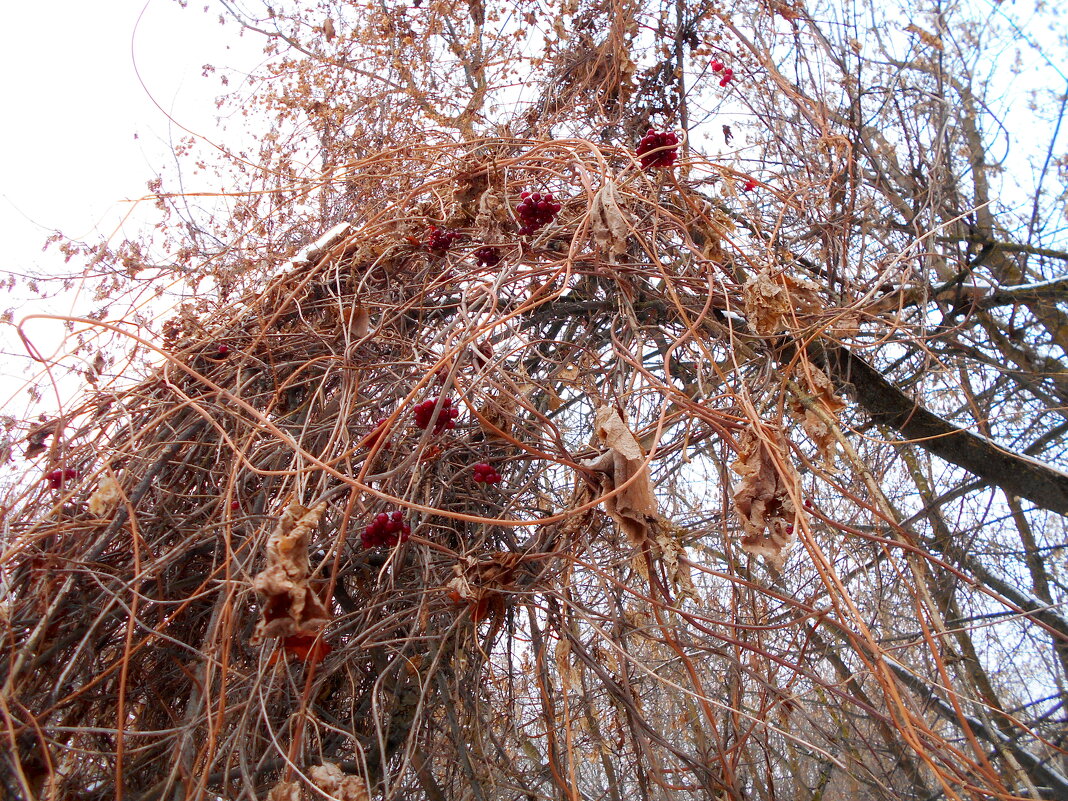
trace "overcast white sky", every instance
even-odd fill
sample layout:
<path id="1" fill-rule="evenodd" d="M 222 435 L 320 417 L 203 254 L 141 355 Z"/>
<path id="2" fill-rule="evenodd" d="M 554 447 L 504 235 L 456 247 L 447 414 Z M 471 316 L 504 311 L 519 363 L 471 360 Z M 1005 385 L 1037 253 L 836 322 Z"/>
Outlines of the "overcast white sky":
<path id="1" fill-rule="evenodd" d="M 183 11 L 174 0 L 41 0 L 37 2 L 8 2 L 0 19 L 0 54 L 4 125 L 0 126 L 0 230 L 0 270 L 22 272 L 28 266 L 48 267 L 49 255 L 40 253 L 43 240 L 55 229 L 77 239 L 111 236 L 130 207 L 126 200 L 144 195 L 146 182 L 169 160 L 169 141 L 181 135 L 153 99 L 183 125 L 210 136 L 214 133 L 218 80 L 201 78 L 203 64 L 247 69 L 260 61 L 263 41 L 239 37 L 236 24 L 218 25 L 218 10 L 204 13 L 205 0 Z"/>
<path id="2" fill-rule="evenodd" d="M 167 116 L 189 129 L 218 140 L 215 99 L 221 88 L 217 77 L 202 78 L 203 64 L 248 71 L 262 60 L 262 39 L 240 36 L 236 24 L 218 25 L 218 9 L 205 13 L 206 0 L 182 10 L 174 0 L 40 0 L 36 2 L 8 1 L 0 18 L 0 88 L 4 120 L 0 134 L 0 274 L 37 272 L 67 274 L 73 270 L 54 249 L 42 254 L 43 241 L 56 229 L 72 238 L 96 243 L 102 237 L 121 240 L 121 223 L 160 168 L 172 164 L 170 143 L 184 134 Z M 3 326 L 0 335 L 0 409 L 19 417 L 33 408 L 21 386 L 40 366 L 29 362 L 12 326 Z M 76 315 L 90 309 L 90 302 L 71 291 L 46 302 L 29 300 L 18 290 L 0 300 L 0 310 L 14 307 L 16 320 L 29 311 Z M 61 324 L 34 320 L 26 329 L 43 352 L 51 356 L 63 347 Z M 150 202 L 126 221 L 135 228 L 153 220 Z"/>

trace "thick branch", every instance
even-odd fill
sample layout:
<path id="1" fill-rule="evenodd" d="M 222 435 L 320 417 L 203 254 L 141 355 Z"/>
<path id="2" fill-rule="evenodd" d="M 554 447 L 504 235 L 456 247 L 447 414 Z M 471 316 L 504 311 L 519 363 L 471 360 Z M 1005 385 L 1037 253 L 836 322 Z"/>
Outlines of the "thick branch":
<path id="1" fill-rule="evenodd" d="M 858 402 L 878 424 L 889 426 L 931 453 L 1041 507 L 1068 516 L 1068 474 L 1032 458 L 999 446 L 987 438 L 955 426 L 921 406 L 888 381 L 871 365 L 845 348 L 813 345 L 808 348 L 809 357 L 826 370 L 838 383 L 850 383 L 855 389 Z"/>

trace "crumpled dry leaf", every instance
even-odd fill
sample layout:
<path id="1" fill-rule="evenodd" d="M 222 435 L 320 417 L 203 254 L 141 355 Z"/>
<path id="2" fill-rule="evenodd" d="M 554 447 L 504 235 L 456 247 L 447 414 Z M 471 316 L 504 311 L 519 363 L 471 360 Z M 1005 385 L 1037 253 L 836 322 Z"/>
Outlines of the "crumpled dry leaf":
<path id="1" fill-rule="evenodd" d="M 454 604 L 469 604 L 472 608 L 472 620 L 477 624 L 488 616 L 503 613 L 506 594 L 512 585 L 516 568 L 522 561 L 522 554 L 510 552 L 496 552 L 480 562 L 468 557 L 465 564 L 458 563 L 453 566 L 454 576 L 444 586 Z"/>
<path id="2" fill-rule="evenodd" d="M 370 328 L 370 315 L 363 303 L 357 302 L 352 306 L 345 309 L 343 315 L 351 335 L 355 339 L 361 339 L 369 334 Z"/>
<path id="3" fill-rule="evenodd" d="M 506 440 L 514 422 L 517 403 L 513 395 L 501 394 L 500 396 L 487 398 L 478 416 L 479 423 L 487 439 Z"/>
<path id="4" fill-rule="evenodd" d="M 815 313 L 820 307 L 817 293 L 819 286 L 815 282 L 785 273 L 772 273 L 766 269 L 751 276 L 743 286 L 746 316 L 750 325 L 757 334 L 764 336 L 778 334 L 792 325 L 791 312 L 801 315 Z"/>
<path id="5" fill-rule="evenodd" d="M 797 478 L 788 459 L 785 439 L 780 428 L 762 425 L 765 438 L 760 437 L 753 426 L 746 430 L 739 439 L 739 458 L 730 467 L 743 478 L 734 489 L 734 504 L 745 533 L 740 545 L 747 553 L 764 556 L 769 562 L 780 569 L 785 561 L 785 551 L 795 538 L 793 524 L 797 511 L 789 495 L 789 486 L 797 483 Z M 775 462 L 776 453 L 787 471 L 785 477 Z"/>
<path id="6" fill-rule="evenodd" d="M 256 644 L 266 637 L 287 637 L 297 634 L 315 633 L 331 620 L 329 611 L 308 583 L 309 568 L 308 547 L 310 539 L 327 505 L 322 502 L 310 510 L 293 501 L 281 516 L 267 543 L 267 567 L 253 579 L 253 587 L 264 599 L 261 618 L 251 638 L 252 644 Z"/>
<path id="7" fill-rule="evenodd" d="M 816 411 L 796 397 L 791 397 L 787 406 L 792 417 L 800 423 L 804 431 L 817 447 L 827 470 L 834 470 L 834 461 L 836 449 L 836 439 L 832 430 Z M 813 403 L 818 405 L 830 417 L 836 419 L 846 404 L 834 392 L 834 387 L 825 373 L 815 367 L 809 365 L 801 371 L 799 382 L 810 395 Z"/>
<path id="8" fill-rule="evenodd" d="M 267 801 L 303 801 L 303 795 L 299 782 L 284 781 L 280 781 L 268 791 Z"/>
<path id="9" fill-rule="evenodd" d="M 595 430 L 598 438 L 610 449 L 600 457 L 584 462 L 584 466 L 603 474 L 601 485 L 602 492 L 607 493 L 630 482 L 620 493 L 604 499 L 603 503 L 605 510 L 623 530 L 631 544 L 639 548 L 649 545 L 655 546 L 655 539 L 651 534 L 651 528 L 658 520 L 657 505 L 648 470 L 644 463 L 645 455 L 639 443 L 614 407 L 602 406 L 595 412 Z"/>
<path id="10" fill-rule="evenodd" d="M 624 254 L 627 250 L 627 239 L 629 228 L 626 218 L 620 205 L 616 185 L 613 181 L 608 179 L 594 197 L 589 211 L 591 228 L 594 242 L 614 259 Z"/>
<path id="11" fill-rule="evenodd" d="M 100 480 L 96 489 L 88 501 L 88 511 L 95 517 L 103 517 L 122 499 L 120 484 L 112 476 L 104 476 Z"/>
<path id="12" fill-rule="evenodd" d="M 661 520 L 656 530 L 656 543 L 660 550 L 663 561 L 667 568 L 668 577 L 675 589 L 680 599 L 688 597 L 697 602 L 701 601 L 693 583 L 686 557 L 685 549 L 680 540 L 682 532 L 677 526 L 665 520 Z"/>
<path id="13" fill-rule="evenodd" d="M 366 784 L 362 777 L 344 773 L 338 765 L 325 761 L 322 765 L 311 767 L 308 771 L 308 775 L 319 789 L 337 801 L 369 801 L 369 796 Z"/>

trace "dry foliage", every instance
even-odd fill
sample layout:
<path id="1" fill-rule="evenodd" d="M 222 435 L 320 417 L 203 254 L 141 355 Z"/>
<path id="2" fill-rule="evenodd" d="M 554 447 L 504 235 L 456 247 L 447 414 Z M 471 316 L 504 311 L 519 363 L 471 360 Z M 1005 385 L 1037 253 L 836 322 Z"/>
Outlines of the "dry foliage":
<path id="1" fill-rule="evenodd" d="M 986 149 L 990 117 L 970 71 L 986 41 L 944 25 L 899 47 L 877 6 L 839 20 L 839 8 L 756 2 L 741 8 L 578 0 L 558 5 L 277 3 L 258 12 L 223 6 L 249 35 L 265 35 L 266 64 L 228 108 L 247 112 L 257 144 L 246 152 L 179 142 L 179 162 L 217 170 L 203 196 L 168 175 L 150 187 L 164 220 L 145 242 L 61 246 L 98 292 L 100 307 L 68 324 L 82 395 L 3 423 L 4 446 L 23 472 L 2 500 L 2 792 L 22 799 L 443 801 L 729 799 L 1053 799 L 1068 794 L 1063 723 L 1068 650 L 1063 567 L 1068 326 L 1062 306 L 1065 254 L 1049 196 L 1035 190 L 1035 206 L 997 200 Z M 674 167 L 642 170 L 633 148 L 650 126 L 684 133 Z M 561 213 L 530 236 L 515 212 L 523 191 L 553 192 Z M 44 376 L 33 397 L 61 367 L 35 351 Z M 905 435 L 935 414 L 953 426 Z M 1034 173 L 1055 181 L 1045 149 Z M 959 441 L 992 458 L 967 460 Z M 1012 482 L 1023 465 L 1041 481 Z"/>

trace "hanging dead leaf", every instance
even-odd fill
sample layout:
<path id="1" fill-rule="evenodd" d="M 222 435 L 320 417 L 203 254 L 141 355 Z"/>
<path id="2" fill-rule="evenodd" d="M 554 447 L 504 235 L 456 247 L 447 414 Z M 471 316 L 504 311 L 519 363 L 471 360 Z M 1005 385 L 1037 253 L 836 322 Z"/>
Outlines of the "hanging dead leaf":
<path id="1" fill-rule="evenodd" d="M 308 582 L 309 567 L 308 550 L 309 541 L 326 507 L 325 501 L 309 510 L 294 501 L 283 513 L 267 542 L 267 567 L 253 579 L 254 589 L 264 597 L 261 616 L 251 639 L 252 644 L 260 643 L 265 637 L 287 637 L 299 634 L 313 634 L 330 621 L 330 613 Z"/>
<path id="2" fill-rule="evenodd" d="M 480 425 L 487 439 L 505 439 L 512 428 L 517 404 L 515 398 L 505 395 L 500 397 L 488 397 L 478 416 Z"/>
<path id="3" fill-rule="evenodd" d="M 627 238 L 629 231 L 628 223 L 620 206 L 616 184 L 609 178 L 594 196 L 589 212 L 591 229 L 595 244 L 606 252 L 613 260 L 627 252 Z"/>
<path id="4" fill-rule="evenodd" d="M 308 774 L 314 784 L 321 790 L 336 801 L 370 801 L 366 783 L 362 777 L 344 773 L 338 765 L 325 761 L 322 765 L 310 767 Z"/>
<path id="5" fill-rule="evenodd" d="M 322 27 L 323 34 L 328 42 L 332 41 L 336 36 L 335 24 L 332 18 L 328 17 L 324 19 Z"/>
<path id="6" fill-rule="evenodd" d="M 60 434 L 63 427 L 62 420 L 53 419 L 44 421 L 31 427 L 26 437 L 27 444 L 25 455 L 27 459 L 33 459 L 48 449 L 46 443 L 49 437 Z"/>
<path id="7" fill-rule="evenodd" d="M 602 406 L 595 412 L 595 431 L 599 439 L 609 450 L 600 457 L 584 462 L 584 466 L 602 474 L 601 491 L 606 494 L 620 488 L 619 492 L 603 500 L 604 509 L 616 522 L 625 533 L 631 545 L 640 548 L 655 544 L 655 539 L 650 533 L 651 526 L 657 521 L 657 506 L 648 470 L 644 463 L 645 456 L 637 440 L 617 411 L 611 406 Z"/>
<path id="8" fill-rule="evenodd" d="M 700 600 L 692 580 L 684 546 L 681 544 L 682 529 L 662 518 L 656 528 L 656 542 L 667 570 L 668 577 L 675 589 L 680 599 L 688 597 L 695 601 Z"/>
<path id="9" fill-rule="evenodd" d="M 820 413 L 817 408 L 829 418 L 836 419 L 846 404 L 835 393 L 830 379 L 820 370 L 810 365 L 805 365 L 798 380 L 802 387 L 810 396 L 805 399 L 791 397 L 787 406 L 792 417 L 799 422 L 807 435 L 817 447 L 826 469 L 833 471 L 837 440 L 827 421 Z"/>
<path id="10" fill-rule="evenodd" d="M 268 661 L 269 665 L 277 662 L 283 653 L 293 656 L 311 665 L 315 665 L 321 662 L 333 650 L 333 646 L 314 634 L 298 634 L 283 638 L 280 649 L 275 651 Z"/>
<path id="11" fill-rule="evenodd" d="M 95 517 L 104 517 L 114 506 L 118 504 L 122 497 L 121 489 L 119 484 L 112 476 L 104 476 L 100 480 L 96 489 L 88 501 L 88 511 Z"/>
<path id="12" fill-rule="evenodd" d="M 906 31 L 917 35 L 923 43 L 939 51 L 943 50 L 943 44 L 941 38 L 937 35 L 927 31 L 914 24 L 911 24 L 905 28 Z"/>
<path id="13" fill-rule="evenodd" d="M 806 279 L 780 272 L 773 273 L 766 269 L 751 276 L 743 287 L 746 317 L 750 325 L 756 333 L 765 336 L 777 334 L 793 325 L 793 315 L 808 315 L 819 311 L 818 285 Z"/>
<path id="14" fill-rule="evenodd" d="M 356 304 L 345 309 L 343 314 L 351 336 L 355 339 L 362 339 L 370 332 L 370 315 L 362 303 L 357 302 Z"/>
<path id="15" fill-rule="evenodd" d="M 740 545 L 747 553 L 763 556 L 772 564 L 781 569 L 785 561 L 785 551 L 794 539 L 794 522 L 796 511 L 788 490 L 798 482 L 788 459 L 786 442 L 780 428 L 761 424 L 762 437 L 753 426 L 741 435 L 739 442 L 739 458 L 730 467 L 743 478 L 734 489 L 734 505 L 745 533 Z"/>

